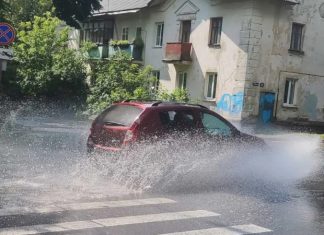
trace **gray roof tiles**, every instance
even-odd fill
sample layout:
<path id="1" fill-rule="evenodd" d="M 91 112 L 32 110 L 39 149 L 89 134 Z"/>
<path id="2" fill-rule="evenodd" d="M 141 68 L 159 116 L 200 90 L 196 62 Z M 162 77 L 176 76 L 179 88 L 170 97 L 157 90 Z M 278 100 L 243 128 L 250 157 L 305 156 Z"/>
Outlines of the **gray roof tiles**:
<path id="1" fill-rule="evenodd" d="M 102 2 L 101 3 L 103 8 L 99 11 L 102 12 L 115 12 L 131 10 L 137 9 L 141 9 L 147 7 L 148 5 L 152 0 L 102 0 Z"/>

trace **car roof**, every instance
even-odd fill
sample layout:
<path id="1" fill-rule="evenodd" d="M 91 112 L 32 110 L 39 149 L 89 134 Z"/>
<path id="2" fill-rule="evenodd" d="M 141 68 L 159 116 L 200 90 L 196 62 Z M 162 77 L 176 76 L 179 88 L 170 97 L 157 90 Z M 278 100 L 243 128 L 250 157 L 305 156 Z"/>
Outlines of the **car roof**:
<path id="1" fill-rule="evenodd" d="M 121 104 L 124 105 L 128 105 L 137 106 L 143 108 L 143 109 L 153 107 L 160 107 L 177 108 L 181 107 L 192 108 L 204 109 L 208 109 L 208 108 L 202 105 L 196 104 L 182 103 L 178 102 L 164 101 L 143 101 L 131 100 L 127 100 L 120 103 L 117 103 L 117 105 Z"/>

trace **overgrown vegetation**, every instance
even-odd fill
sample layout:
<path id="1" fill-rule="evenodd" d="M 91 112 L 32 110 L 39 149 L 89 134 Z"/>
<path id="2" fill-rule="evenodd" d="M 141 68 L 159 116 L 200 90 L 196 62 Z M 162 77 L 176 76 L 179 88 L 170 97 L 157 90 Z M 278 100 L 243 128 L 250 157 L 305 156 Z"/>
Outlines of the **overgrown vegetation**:
<path id="1" fill-rule="evenodd" d="M 89 114 L 97 113 L 111 104 L 120 101 L 128 99 L 177 101 L 184 102 L 188 101 L 188 94 L 186 90 L 177 89 L 169 94 L 164 88 L 157 91 L 155 86 L 156 82 L 151 73 L 153 68 L 134 64 L 131 56 L 121 50 L 116 50 L 116 54 L 109 60 L 101 61 L 92 61 L 86 56 L 90 50 L 98 45 L 88 42 L 83 43 L 81 51 L 69 48 L 69 28 L 64 26 L 60 19 L 64 19 L 67 24 L 78 27 L 80 22 L 94 11 L 100 9 L 100 0 L 85 1 L 81 0 L 68 0 L 64 1 L 58 0 L 12 0 L 8 1 L 0 0 L 0 16 L 14 25 L 18 33 L 17 40 L 13 46 L 14 52 L 14 61 L 8 64 L 8 68 L 2 82 L 6 93 L 11 96 L 20 97 L 52 98 L 71 101 L 74 97 L 83 102 Z M 133 43 L 138 52 L 140 58 L 144 44 L 142 37 L 137 37 Z M 114 47 L 123 48 L 130 45 L 130 41 L 112 40 L 109 44 Z"/>
<path id="2" fill-rule="evenodd" d="M 167 90 L 161 89 L 157 92 L 156 97 L 159 100 L 165 101 L 180 102 L 188 102 L 189 100 L 189 95 L 187 91 L 183 89 L 177 88 L 172 92 L 168 92 Z"/>
<path id="3" fill-rule="evenodd" d="M 112 40 L 108 43 L 112 46 L 115 47 L 123 47 L 131 45 L 129 44 L 131 43 L 127 40 Z"/>
<path id="4" fill-rule="evenodd" d="M 80 28 L 80 23 L 84 21 L 90 17 L 94 12 L 100 10 L 102 6 L 101 5 L 101 1 L 103 0 L 52 0 L 53 4 L 55 8 L 55 13 L 57 17 L 66 22 L 67 25 L 77 28 Z"/>
<path id="5" fill-rule="evenodd" d="M 80 23 L 87 19 L 97 10 L 101 9 L 101 0 L 0 0 L 0 18 L 10 22 L 16 26 L 23 22 L 33 21 L 34 16 L 42 16 L 45 12 L 50 11 L 57 17 L 62 20 L 66 22 L 67 25 L 77 28 L 80 28 Z"/>
<path id="6" fill-rule="evenodd" d="M 16 27 L 18 28 L 20 23 L 22 22 L 26 22 L 33 21 L 34 17 L 37 16 L 41 16 L 45 13 L 49 11 L 53 12 L 54 11 L 52 1 L 50 0 L 9 0 L 11 1 L 7 1 L 6 6 L 5 12 L 4 14 L 6 19 Z M 1 6 L 1 2 L 0 0 L 0 4 Z"/>
<path id="7" fill-rule="evenodd" d="M 120 52 L 113 56 L 109 62 L 100 61 L 93 63 L 91 76 L 92 82 L 89 95 L 87 101 L 90 113 L 95 113 L 102 110 L 112 103 L 128 99 L 145 99 L 143 100 L 151 99 L 152 95 L 151 84 L 154 84 L 154 79 L 151 75 L 151 67 L 140 68 L 142 67 L 140 65 L 132 63 L 132 59 L 130 55 Z"/>
<path id="8" fill-rule="evenodd" d="M 48 12 L 45 16 L 41 17 L 36 16 L 32 22 L 25 22 L 20 24 L 18 34 L 19 41 L 14 46 L 14 60 L 18 63 L 17 74 L 19 78 L 18 82 L 22 90 L 23 94 L 31 96 L 63 97 L 66 96 L 84 96 L 86 91 L 86 73 L 84 61 L 80 53 L 68 47 L 69 40 L 68 36 L 69 28 L 63 28 L 58 31 L 61 21 L 57 18 L 53 17 Z"/>

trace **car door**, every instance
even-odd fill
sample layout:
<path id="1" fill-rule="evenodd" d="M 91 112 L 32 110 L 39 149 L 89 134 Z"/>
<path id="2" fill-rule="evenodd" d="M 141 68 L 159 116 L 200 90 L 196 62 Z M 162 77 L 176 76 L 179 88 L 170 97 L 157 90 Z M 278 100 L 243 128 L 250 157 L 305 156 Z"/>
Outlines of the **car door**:
<path id="1" fill-rule="evenodd" d="M 177 135 L 186 133 L 187 134 L 192 132 L 198 128 L 198 122 L 197 117 L 194 111 L 189 109 L 182 109 L 174 108 L 172 109 L 166 109 L 159 111 L 159 117 L 161 125 L 161 132 L 162 132 L 164 136 L 169 135 Z"/>

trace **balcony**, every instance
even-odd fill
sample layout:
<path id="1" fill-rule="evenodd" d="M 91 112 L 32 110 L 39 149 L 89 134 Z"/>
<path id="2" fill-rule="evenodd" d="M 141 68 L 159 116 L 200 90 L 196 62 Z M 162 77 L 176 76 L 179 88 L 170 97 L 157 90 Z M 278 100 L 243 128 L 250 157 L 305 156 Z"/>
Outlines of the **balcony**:
<path id="1" fill-rule="evenodd" d="M 87 54 L 87 57 L 92 60 L 97 60 L 108 59 L 115 55 L 116 53 L 120 52 L 124 52 L 132 56 L 133 60 L 136 61 L 142 61 L 142 52 L 143 48 L 137 48 L 133 46 L 135 45 L 130 44 L 128 45 L 118 46 L 104 45 L 100 45 L 96 47 L 89 50 Z"/>
<path id="2" fill-rule="evenodd" d="M 94 60 L 98 60 L 108 58 L 109 50 L 109 49 L 108 45 L 99 45 L 99 46 L 92 48 L 88 51 L 87 56 L 90 59 Z"/>
<path id="3" fill-rule="evenodd" d="M 165 55 L 165 59 L 164 57 L 163 62 L 167 63 L 176 64 L 191 64 L 192 60 L 191 55 L 192 45 L 191 43 L 187 43 L 177 42 L 175 43 L 167 43 L 166 48 Z"/>

